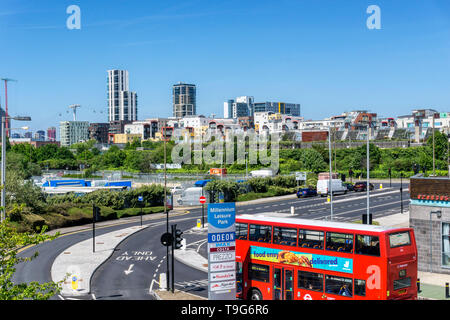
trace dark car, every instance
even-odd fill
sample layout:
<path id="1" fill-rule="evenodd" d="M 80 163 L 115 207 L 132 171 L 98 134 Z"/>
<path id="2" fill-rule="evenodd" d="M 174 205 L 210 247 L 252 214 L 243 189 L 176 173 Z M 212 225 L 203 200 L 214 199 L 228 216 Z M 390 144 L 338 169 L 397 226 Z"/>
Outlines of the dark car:
<path id="1" fill-rule="evenodd" d="M 298 190 L 297 195 L 298 198 L 305 197 L 310 197 L 317 196 L 317 190 L 312 188 L 302 188 Z"/>
<path id="2" fill-rule="evenodd" d="M 347 182 L 342 183 L 346 186 L 348 191 L 353 191 L 354 189 L 354 188 L 353 184 L 352 184 L 348 182 Z"/>
<path id="3" fill-rule="evenodd" d="M 353 188 L 355 192 L 362 191 L 367 191 L 367 182 L 356 182 L 353 187 Z M 371 183 L 369 183 L 369 190 L 373 190 L 374 189 L 374 185 Z"/>

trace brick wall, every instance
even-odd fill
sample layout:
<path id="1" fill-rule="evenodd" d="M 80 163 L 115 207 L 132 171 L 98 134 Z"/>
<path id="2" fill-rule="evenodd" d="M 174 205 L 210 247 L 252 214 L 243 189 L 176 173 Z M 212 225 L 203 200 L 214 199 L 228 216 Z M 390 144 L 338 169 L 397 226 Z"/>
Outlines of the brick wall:
<path id="1" fill-rule="evenodd" d="M 432 272 L 450 274 L 450 268 L 442 268 L 442 222 L 450 223 L 450 208 L 428 206 L 424 205 L 410 205 L 410 227 L 414 229 L 416 242 L 418 251 L 418 267 L 419 271 L 430 272 L 430 256 L 432 259 L 431 264 L 432 268 Z M 434 214 L 432 215 L 431 226 L 432 224 L 431 251 L 430 248 L 430 211 L 441 210 L 442 214 L 441 220 Z"/>

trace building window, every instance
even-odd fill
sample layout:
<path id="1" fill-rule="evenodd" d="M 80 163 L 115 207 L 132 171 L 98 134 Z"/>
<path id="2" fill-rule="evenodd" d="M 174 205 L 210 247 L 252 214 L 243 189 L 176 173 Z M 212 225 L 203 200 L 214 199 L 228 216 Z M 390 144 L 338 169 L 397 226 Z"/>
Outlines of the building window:
<path id="1" fill-rule="evenodd" d="M 449 267 L 450 269 L 450 223 L 442 223 L 442 251 L 443 249 L 442 256 L 442 263 L 443 267 Z"/>

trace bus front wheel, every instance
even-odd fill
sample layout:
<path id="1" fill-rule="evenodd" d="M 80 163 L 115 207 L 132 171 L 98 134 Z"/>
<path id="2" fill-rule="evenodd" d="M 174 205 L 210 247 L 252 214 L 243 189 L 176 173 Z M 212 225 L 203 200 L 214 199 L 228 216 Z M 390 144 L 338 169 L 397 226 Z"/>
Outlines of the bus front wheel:
<path id="1" fill-rule="evenodd" d="M 262 294 L 261 293 L 258 289 L 254 288 L 249 292 L 249 300 L 263 300 Z"/>

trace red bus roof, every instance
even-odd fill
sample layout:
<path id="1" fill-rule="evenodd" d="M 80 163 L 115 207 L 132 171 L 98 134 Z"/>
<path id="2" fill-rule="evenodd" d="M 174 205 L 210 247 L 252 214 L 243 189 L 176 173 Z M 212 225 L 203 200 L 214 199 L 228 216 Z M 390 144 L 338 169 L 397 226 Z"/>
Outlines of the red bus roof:
<path id="1" fill-rule="evenodd" d="M 334 222 L 321 220 L 317 220 L 294 218 L 275 217 L 269 213 L 265 214 L 259 214 L 255 215 L 245 214 L 236 216 L 236 219 L 249 220 L 256 223 L 292 224 L 297 225 L 302 225 L 307 226 L 327 228 L 342 229 L 358 231 L 364 231 L 380 233 L 391 230 L 400 229 L 406 229 L 404 228 L 395 227 L 389 226 L 381 226 L 362 224 L 350 223 L 338 222 Z"/>

